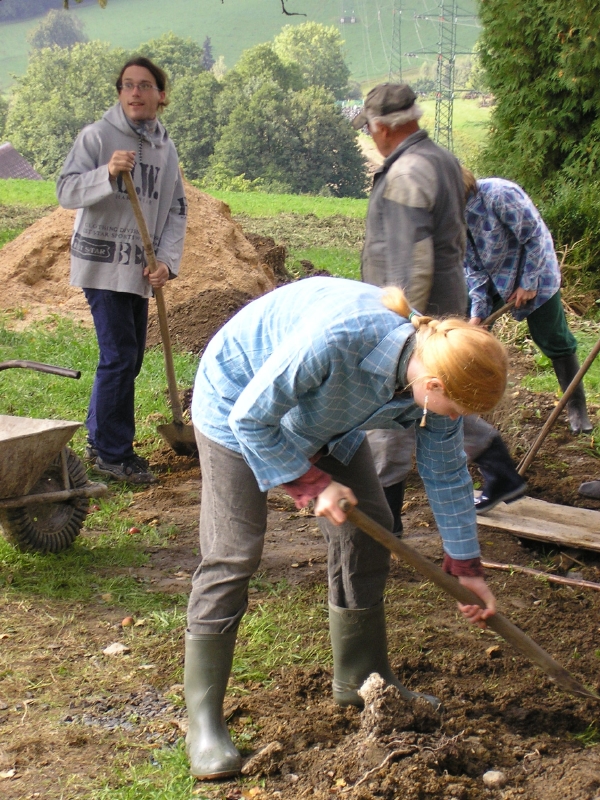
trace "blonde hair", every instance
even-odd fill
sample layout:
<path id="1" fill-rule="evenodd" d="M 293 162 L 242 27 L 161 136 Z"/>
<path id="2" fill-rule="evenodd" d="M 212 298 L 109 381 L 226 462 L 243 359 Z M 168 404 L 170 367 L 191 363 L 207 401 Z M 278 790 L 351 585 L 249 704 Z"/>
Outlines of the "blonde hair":
<path id="1" fill-rule="evenodd" d="M 484 413 L 492 410 L 503 396 L 507 380 L 508 360 L 505 348 L 487 329 L 472 325 L 465 320 L 457 317 L 438 319 L 419 315 L 411 310 L 403 291 L 397 287 L 387 287 L 382 299 L 383 305 L 411 322 L 416 330 L 416 346 L 415 353 L 431 377 L 436 377 L 443 383 L 445 395 L 465 411 L 471 413 Z"/>

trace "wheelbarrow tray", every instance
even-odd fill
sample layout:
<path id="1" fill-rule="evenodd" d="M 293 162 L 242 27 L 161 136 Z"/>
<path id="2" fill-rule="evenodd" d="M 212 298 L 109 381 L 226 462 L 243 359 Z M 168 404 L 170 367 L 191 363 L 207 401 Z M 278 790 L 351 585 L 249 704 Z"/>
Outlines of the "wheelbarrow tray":
<path id="1" fill-rule="evenodd" d="M 73 421 L 38 419 L 0 415 L 0 499 L 26 495 L 32 488 L 82 423 Z"/>

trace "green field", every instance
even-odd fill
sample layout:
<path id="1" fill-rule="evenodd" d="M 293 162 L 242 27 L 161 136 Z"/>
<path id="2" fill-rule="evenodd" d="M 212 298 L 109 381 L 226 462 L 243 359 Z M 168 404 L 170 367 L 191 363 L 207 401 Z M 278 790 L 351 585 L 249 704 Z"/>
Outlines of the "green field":
<path id="1" fill-rule="evenodd" d="M 208 35 L 211 39 L 215 58 L 222 54 L 229 69 L 234 66 L 242 51 L 259 43 L 272 40 L 285 24 L 298 24 L 310 20 L 338 27 L 346 43 L 346 55 L 353 79 L 368 84 L 388 76 L 392 37 L 394 5 L 402 10 L 402 53 L 415 53 L 415 57 L 403 57 L 403 70 L 416 69 L 424 59 L 435 63 L 438 37 L 437 0 L 323 0 L 288 0 L 286 5 L 290 11 L 304 12 L 307 17 L 282 15 L 280 0 L 170 0 L 109 0 L 105 11 L 95 3 L 87 3 L 82 7 L 73 5 L 71 12 L 82 21 L 89 38 L 110 42 L 114 46 L 133 49 L 141 43 L 170 31 L 182 37 L 189 37 L 201 44 Z M 0 92 L 5 92 L 13 82 L 11 75 L 22 75 L 26 68 L 29 48 L 26 38 L 27 32 L 39 23 L 39 18 L 21 22 L 3 23 L 0 28 Z M 470 52 L 479 32 L 475 19 L 460 17 L 457 32 L 457 53 Z M 465 0 L 461 6 L 465 14 L 475 14 L 475 0 Z M 356 12 L 357 24 L 340 24 L 340 17 Z M 414 19 L 414 13 L 425 15 L 432 12 L 429 19 Z"/>

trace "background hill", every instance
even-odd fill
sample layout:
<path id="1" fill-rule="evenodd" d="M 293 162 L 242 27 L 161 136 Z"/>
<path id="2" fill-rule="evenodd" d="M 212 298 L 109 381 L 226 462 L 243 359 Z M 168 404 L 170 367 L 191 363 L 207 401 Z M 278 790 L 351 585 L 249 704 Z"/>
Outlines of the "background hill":
<path id="1" fill-rule="evenodd" d="M 222 55 L 228 68 L 234 67 L 243 50 L 271 39 L 287 24 L 298 24 L 310 20 L 338 27 L 346 43 L 346 59 L 352 73 L 352 79 L 363 83 L 376 82 L 388 74 L 392 37 L 394 5 L 402 10 L 402 53 L 416 53 L 416 57 L 403 58 L 403 69 L 418 70 L 424 60 L 434 64 L 438 38 L 438 0 L 373 0 L 288 0 L 288 10 L 306 13 L 307 17 L 282 15 L 279 0 L 188 0 L 110 0 L 104 11 L 94 2 L 87 1 L 81 6 L 73 6 L 71 11 L 84 25 L 87 36 L 129 49 L 169 31 L 183 37 L 190 37 L 201 45 L 209 35 L 215 58 Z M 25 73 L 29 49 L 25 34 L 39 23 L 40 17 L 15 22 L 2 21 L 0 25 L 0 92 L 5 92 L 13 82 L 13 76 Z M 475 0 L 462 0 L 461 13 L 459 20 L 457 53 L 470 52 L 479 34 Z M 341 17 L 357 19 L 355 23 L 340 23 Z M 415 19 L 415 14 L 428 17 Z"/>

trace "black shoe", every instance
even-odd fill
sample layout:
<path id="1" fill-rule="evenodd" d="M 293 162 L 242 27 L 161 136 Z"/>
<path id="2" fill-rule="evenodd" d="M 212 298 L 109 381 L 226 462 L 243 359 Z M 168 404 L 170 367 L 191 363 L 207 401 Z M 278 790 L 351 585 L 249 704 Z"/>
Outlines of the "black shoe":
<path id="1" fill-rule="evenodd" d="M 474 500 L 477 514 L 484 514 L 490 511 L 501 502 L 512 502 L 525 494 L 527 486 L 526 481 L 520 476 L 515 467 L 511 457 L 501 437 L 497 435 L 492 441 L 489 447 L 474 460 L 479 468 L 484 479 L 482 494 Z"/>
<path id="2" fill-rule="evenodd" d="M 517 487 L 505 492 L 499 491 L 488 496 L 483 490 L 480 496 L 474 498 L 475 509 L 477 514 L 484 514 L 490 511 L 501 502 L 509 503 L 518 499 L 524 495 L 526 491 L 527 485 L 524 480 L 521 486 Z"/>
<path id="3" fill-rule="evenodd" d="M 146 460 L 134 454 L 120 463 L 107 463 L 98 455 L 93 469 L 100 474 L 111 478 L 115 480 L 136 485 L 145 485 L 152 484 L 157 482 L 157 478 L 148 468 Z"/>
<path id="4" fill-rule="evenodd" d="M 91 465 L 95 464 L 98 457 L 98 452 L 96 448 L 91 444 L 89 442 L 86 446 L 84 454 L 84 460 L 87 464 Z"/>

